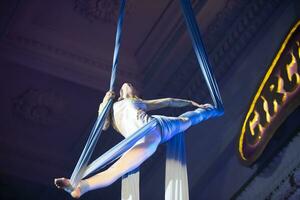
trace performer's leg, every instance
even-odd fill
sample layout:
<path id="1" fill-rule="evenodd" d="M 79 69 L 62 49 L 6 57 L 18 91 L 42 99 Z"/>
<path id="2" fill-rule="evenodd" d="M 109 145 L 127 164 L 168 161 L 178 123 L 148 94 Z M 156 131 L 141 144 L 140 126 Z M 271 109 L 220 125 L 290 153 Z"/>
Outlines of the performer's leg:
<path id="1" fill-rule="evenodd" d="M 80 196 L 88 191 L 108 186 L 127 173 L 135 169 L 140 165 L 156 151 L 157 147 L 160 143 L 161 137 L 160 128 L 158 127 L 151 133 L 145 137 L 144 142 L 140 143 L 136 145 L 128 151 L 118 160 L 110 167 L 108 169 L 80 182 L 77 188 L 76 187 L 70 194 L 75 198 L 79 198 Z"/>
<path id="2" fill-rule="evenodd" d="M 213 117 L 222 115 L 223 113 L 212 106 L 212 105 L 208 104 L 204 104 L 203 107 L 196 109 L 193 111 L 188 111 L 177 117 L 167 117 L 157 118 L 160 120 L 162 128 L 162 142 L 168 141 L 171 138 L 175 135 L 186 130 L 190 127 L 208 119 Z"/>
<path id="3" fill-rule="evenodd" d="M 206 120 L 210 118 L 223 115 L 224 112 L 220 110 L 217 109 L 210 104 L 204 104 L 203 107 L 197 109 L 193 111 L 189 111 L 182 114 L 180 117 L 184 117 L 189 119 L 191 121 L 191 125 L 194 125 Z"/>

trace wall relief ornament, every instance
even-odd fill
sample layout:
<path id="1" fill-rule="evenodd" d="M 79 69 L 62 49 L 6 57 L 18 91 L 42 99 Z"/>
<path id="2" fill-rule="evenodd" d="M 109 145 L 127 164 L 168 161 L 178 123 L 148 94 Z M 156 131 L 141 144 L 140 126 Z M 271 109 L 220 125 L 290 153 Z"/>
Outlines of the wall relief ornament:
<path id="1" fill-rule="evenodd" d="M 102 22 L 109 23 L 116 23 L 117 21 L 119 11 L 119 7 L 120 1 L 118 0 L 74 0 L 74 7 L 75 11 L 79 12 L 81 15 L 85 17 L 91 22 L 98 20 L 101 20 Z M 128 12 L 129 2 L 127 2 L 126 11 L 127 14 Z"/>
<path id="2" fill-rule="evenodd" d="M 61 96 L 51 90 L 28 89 L 17 97 L 13 99 L 13 105 L 12 109 L 14 114 L 19 117 L 27 121 L 30 121 L 42 125 L 51 125 L 56 124 L 65 119 L 64 114 L 66 110 L 66 104 Z"/>

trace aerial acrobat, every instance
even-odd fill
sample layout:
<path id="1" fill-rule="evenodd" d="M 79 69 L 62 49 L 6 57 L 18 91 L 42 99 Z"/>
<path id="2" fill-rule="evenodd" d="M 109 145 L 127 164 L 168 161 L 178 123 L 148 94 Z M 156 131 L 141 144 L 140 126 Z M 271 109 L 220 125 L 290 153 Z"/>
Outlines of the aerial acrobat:
<path id="1" fill-rule="evenodd" d="M 189 0 L 181 0 L 181 4 L 183 12 L 191 37 L 196 55 L 201 69 L 213 100 L 214 105 L 208 104 L 199 104 L 190 100 L 172 98 L 168 98 L 149 100 L 144 100 L 139 97 L 138 93 L 131 83 L 124 83 L 120 90 L 120 96 L 117 101 L 112 102 L 116 95 L 113 91 L 114 87 L 120 42 L 121 30 L 124 14 L 125 0 L 121 0 L 120 13 L 118 22 L 112 72 L 110 85 L 110 89 L 106 94 L 102 102 L 99 107 L 99 114 L 90 136 L 70 179 L 64 178 L 58 178 L 54 180 L 56 186 L 70 193 L 72 197 L 77 198 L 89 191 L 108 186 L 125 174 L 135 169 L 139 166 L 156 151 L 159 144 L 166 142 L 179 133 L 183 132 L 190 127 L 210 118 L 221 116 L 224 112 L 223 105 L 216 81 L 211 70 L 203 45 L 193 11 Z M 87 167 L 89 159 L 102 130 L 106 130 L 111 123 L 114 129 L 126 138 Z M 170 117 L 159 115 L 148 115 L 147 111 L 153 110 L 165 107 L 183 107 L 186 106 L 194 106 L 199 108 L 186 112 L 177 117 Z M 109 168 L 97 174 L 85 179 L 84 178 L 112 162 L 115 161 Z"/>
<path id="2" fill-rule="evenodd" d="M 168 141 L 176 134 L 184 131 L 193 125 L 195 125 L 206 119 L 217 116 L 222 115 L 223 111 L 215 108 L 209 104 L 199 104 L 193 101 L 181 99 L 169 98 L 150 100 L 144 100 L 138 97 L 137 92 L 133 86 L 129 83 L 124 83 L 120 90 L 120 98 L 114 103 L 113 108 L 112 116 L 107 118 L 104 125 L 104 131 L 108 128 L 110 123 L 114 128 L 115 130 L 122 134 L 125 138 L 129 136 L 146 124 L 154 117 L 159 121 L 158 125 L 153 129 L 151 133 L 141 139 L 117 161 L 110 167 L 104 171 L 84 180 L 81 180 L 75 189 L 72 187 L 69 179 L 63 178 L 55 179 L 55 183 L 57 187 L 69 191 L 74 198 L 79 198 L 80 196 L 88 191 L 108 186 L 125 174 L 135 169 L 155 152 L 159 144 Z M 148 115 L 145 111 L 153 110 L 165 107 L 183 107 L 186 106 L 194 106 L 198 107 L 196 110 L 184 113 L 178 117 L 169 117 L 158 115 Z M 114 92 L 108 91 L 99 107 L 99 112 L 101 112 L 104 106 L 109 100 L 115 96 Z"/>

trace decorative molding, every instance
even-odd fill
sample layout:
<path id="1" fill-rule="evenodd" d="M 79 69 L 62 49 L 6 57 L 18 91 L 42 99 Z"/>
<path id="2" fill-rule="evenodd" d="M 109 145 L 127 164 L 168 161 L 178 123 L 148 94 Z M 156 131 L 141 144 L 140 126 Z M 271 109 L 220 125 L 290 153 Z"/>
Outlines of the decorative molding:
<path id="1" fill-rule="evenodd" d="M 149 82 L 149 80 L 153 80 L 153 78 L 158 72 L 159 74 L 159 69 L 164 67 L 166 67 L 161 65 L 165 64 L 162 62 L 165 61 L 166 57 L 169 56 L 171 51 L 180 43 L 181 43 L 182 36 L 185 34 L 186 30 L 186 26 L 180 10 L 178 11 L 180 12 L 176 17 L 172 12 L 172 22 L 174 22 L 171 27 L 168 31 L 168 34 L 166 35 L 164 40 L 160 42 L 159 46 L 155 50 L 153 54 L 149 60 L 144 67 L 145 71 L 143 78 L 143 82 Z M 199 13 L 201 9 L 205 2 L 203 1 L 192 1 L 193 9 L 194 9 L 194 13 Z M 159 34 L 162 35 L 161 31 L 159 29 Z M 173 9 L 175 8 L 168 8 L 168 10 Z M 146 49 L 145 46 L 141 49 Z M 165 19 L 161 19 L 162 22 Z M 182 53 L 186 54 L 185 52 Z M 175 6 L 178 7 L 178 5 Z M 150 88 L 152 88 L 151 85 Z"/>
<path id="2" fill-rule="evenodd" d="M 16 33 L 11 33 L 11 32 L 6 35 L 6 40 L 9 42 L 22 46 L 30 47 L 39 50 L 45 51 L 53 55 L 61 57 L 64 57 L 71 60 L 84 65 L 85 66 L 89 66 L 94 68 L 101 69 L 109 73 L 111 72 L 111 66 L 105 63 L 98 60 L 92 59 L 88 57 L 76 54 L 70 51 L 60 48 L 54 46 L 40 41 L 22 36 Z M 130 79 L 139 80 L 138 75 L 136 72 L 130 71 L 125 70 L 119 67 L 118 72 L 120 75 Z"/>
<path id="3" fill-rule="evenodd" d="M 207 31 L 202 35 L 204 35 L 204 39 L 207 52 L 210 53 L 213 49 L 213 48 L 217 46 L 219 39 L 223 38 L 224 34 L 224 30 L 227 30 L 229 26 L 230 27 L 243 11 L 244 7 L 248 5 L 250 1 L 236 0 L 228 0 L 223 10 L 220 11 L 216 16 L 212 22 L 208 27 Z M 255 16 L 250 16 L 253 17 Z"/>
<path id="4" fill-rule="evenodd" d="M 294 178 L 295 174 L 299 174 L 300 166 L 290 172 L 288 176 L 287 176 L 278 183 L 278 184 L 269 195 L 265 198 L 266 200 L 277 199 L 283 199 L 287 200 L 291 199 L 295 199 L 294 196 L 295 195 L 300 192 L 300 185 L 295 184 L 295 180 Z"/>
<path id="5" fill-rule="evenodd" d="M 290 142 L 286 147 L 277 154 L 264 170 L 257 175 L 248 185 L 235 199 L 289 199 L 293 196 L 300 192 L 299 189 L 299 175 L 300 165 L 299 152 L 300 136 L 299 132 Z"/>
<path id="6" fill-rule="evenodd" d="M 296 170 L 291 177 L 290 182 L 291 180 L 291 185 L 298 187 L 300 187 L 300 168 Z"/>
<path id="7" fill-rule="evenodd" d="M 249 2 L 240 0 L 228 0 L 225 6 L 216 16 L 208 27 L 206 31 L 203 35 L 203 39 L 206 49 L 208 53 L 212 52 L 216 47 L 224 35 L 224 30 L 229 29 L 239 15 Z M 177 78 L 183 80 L 182 75 L 187 76 L 183 79 L 187 80 L 187 81 L 181 83 L 181 85 L 177 84 L 177 90 L 176 94 L 180 96 L 186 96 L 195 98 L 195 94 L 197 94 L 199 99 L 203 99 L 204 96 L 199 94 L 199 91 L 195 92 L 199 85 L 205 84 L 204 80 L 199 74 L 198 69 L 199 71 L 198 63 L 192 49 L 190 49 L 190 52 L 187 57 L 180 66 L 177 70 L 168 81 L 166 85 L 172 85 L 176 82 Z M 187 82 L 189 86 L 188 85 L 189 90 L 186 90 L 183 94 L 182 92 L 185 88 Z M 194 85 L 194 81 L 198 81 L 198 85 Z M 166 92 L 167 88 L 163 88 L 162 91 Z M 184 69 L 185 73 L 182 73 Z M 215 71 L 218 73 L 218 70 Z"/>
<path id="8" fill-rule="evenodd" d="M 216 17 L 216 18 L 209 28 L 204 34 L 203 38 L 211 62 L 214 67 L 215 76 L 220 84 L 226 72 L 228 72 L 234 62 L 239 56 L 244 48 L 248 45 L 251 40 L 269 17 L 282 1 L 278 0 L 263 0 L 246 2 L 239 0 L 229 0 L 226 5 L 226 6 Z M 168 81 L 166 85 L 172 84 L 172 81 L 182 76 L 182 71 L 179 69 L 183 69 L 187 71 L 191 71 L 190 74 L 185 74 L 190 81 L 186 84 L 188 82 L 183 82 L 181 86 L 177 86 L 179 92 L 175 95 L 184 96 L 191 96 L 192 94 L 193 99 L 200 99 L 202 100 L 208 97 L 207 93 L 199 94 L 199 90 L 195 91 L 196 89 L 201 87 L 201 85 L 205 84 L 203 77 L 199 75 L 200 71 L 195 73 L 193 65 L 199 65 L 195 62 L 187 61 L 190 59 L 195 61 L 195 57 L 193 54 L 189 54 L 189 58 L 185 59 L 186 60 Z M 167 92 L 165 87 L 163 92 Z M 219 37 L 222 41 L 218 40 Z M 199 67 L 197 66 L 199 71 Z"/>
<path id="9" fill-rule="evenodd" d="M 97 20 L 99 20 L 105 23 L 114 23 L 114 25 L 117 21 L 120 1 L 118 0 L 74 0 L 74 10 L 76 11 L 86 18 L 91 22 L 93 22 Z M 130 2 L 130 0 L 127 4 L 126 13 L 128 13 L 128 9 Z"/>
<path id="10" fill-rule="evenodd" d="M 63 98 L 52 90 L 47 90 L 29 89 L 13 99 L 13 103 L 12 110 L 15 115 L 27 121 L 30 121 L 36 124 L 45 125 L 54 125 L 64 120 L 65 116 L 64 115 L 66 108 L 66 103 Z"/>
<path id="11" fill-rule="evenodd" d="M 220 74 L 221 75 L 235 61 L 238 56 L 242 51 L 249 43 L 249 42 L 255 35 L 261 27 L 273 12 L 278 6 L 282 2 L 279 0 L 260 0 L 258 1 L 251 1 L 242 11 L 242 15 L 236 17 L 232 26 L 233 27 L 228 33 L 221 43 L 214 52 L 212 56 L 212 63 L 219 68 L 224 69 Z"/>

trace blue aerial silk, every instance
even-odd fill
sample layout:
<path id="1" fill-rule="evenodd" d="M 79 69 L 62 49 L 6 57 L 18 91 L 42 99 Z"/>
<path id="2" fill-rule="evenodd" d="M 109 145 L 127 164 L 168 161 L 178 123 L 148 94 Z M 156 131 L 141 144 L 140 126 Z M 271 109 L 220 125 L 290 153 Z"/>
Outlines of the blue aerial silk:
<path id="1" fill-rule="evenodd" d="M 99 114 L 97 119 L 90 133 L 90 135 L 84 148 L 79 159 L 71 176 L 70 181 L 73 187 L 76 187 L 78 183 L 82 178 L 85 170 L 93 152 L 97 143 L 104 125 L 105 119 L 106 119 L 111 108 L 113 103 L 113 99 L 110 99 L 106 105 L 104 107 L 103 111 Z M 121 0 L 121 3 L 119 11 L 119 16 L 117 25 L 117 29 L 115 43 L 114 54 L 112 68 L 110 84 L 110 91 L 113 91 L 114 89 L 116 77 L 117 68 L 119 59 L 119 52 L 121 41 L 121 37 L 123 21 L 125 10 L 125 6 L 126 0 Z"/>
<path id="2" fill-rule="evenodd" d="M 194 13 L 191 5 L 190 0 L 182 0 L 180 1 L 182 10 L 187 26 L 190 36 L 192 40 L 192 44 L 200 67 L 203 75 L 205 79 L 207 85 L 214 105 L 218 110 L 223 112 L 223 105 L 221 97 L 216 80 L 215 78 L 206 53 L 204 47 L 203 43 Z"/>
<path id="3" fill-rule="evenodd" d="M 117 159 L 128 150 L 140 139 L 148 134 L 157 126 L 157 122 L 155 118 L 131 136 L 125 139 L 105 153 L 89 165 L 88 164 L 97 142 L 100 136 L 106 118 L 113 104 L 113 100 L 109 100 L 109 102 L 105 105 L 103 110 L 99 115 L 92 129 L 89 137 L 81 155 L 78 161 L 70 179 L 72 186 L 75 188 L 81 179 L 93 173 L 109 164 Z M 181 5 L 183 13 L 192 41 L 193 47 L 203 75 L 204 77 L 211 95 L 215 108 L 222 112 L 223 112 L 223 105 L 218 87 L 206 54 L 194 14 L 191 5 L 190 0 L 181 0 Z M 126 0 L 121 0 L 116 36 L 114 53 L 110 85 L 110 90 L 113 91 L 115 83 L 117 67 L 118 65 L 119 52 L 121 37 L 121 32 L 123 21 Z"/>

